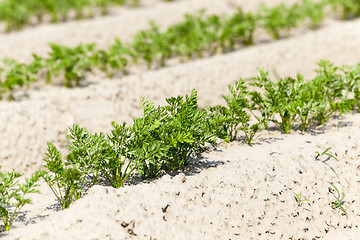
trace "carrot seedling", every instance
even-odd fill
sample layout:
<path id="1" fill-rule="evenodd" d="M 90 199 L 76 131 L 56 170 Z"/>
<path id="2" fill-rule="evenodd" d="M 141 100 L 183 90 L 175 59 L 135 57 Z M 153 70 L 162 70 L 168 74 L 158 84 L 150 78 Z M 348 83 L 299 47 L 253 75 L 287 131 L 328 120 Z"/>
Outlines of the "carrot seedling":
<path id="1" fill-rule="evenodd" d="M 329 202 L 331 203 L 329 203 L 333 209 L 339 208 L 345 213 L 346 217 L 347 219 L 348 217 L 348 215 L 346 211 L 342 205 L 344 201 L 343 201 L 345 197 L 345 193 L 342 197 L 339 191 L 335 185 L 333 183 L 329 182 L 328 182 L 336 191 L 337 192 L 337 196 L 335 196 L 335 199 Z"/>
<path id="2" fill-rule="evenodd" d="M 9 231 L 18 215 L 20 212 L 20 210 L 24 205 L 32 203 L 31 199 L 24 196 L 30 193 L 41 193 L 35 188 L 39 186 L 37 182 L 46 172 L 39 170 L 33 174 L 30 178 L 26 178 L 24 184 L 20 184 L 17 179 L 23 175 L 19 171 L 6 172 L 0 172 L 0 217 L 3 223 L 5 231 Z"/>
<path id="3" fill-rule="evenodd" d="M 300 194 L 298 194 L 294 192 L 294 194 L 293 192 L 295 198 L 297 202 L 299 207 L 300 207 L 302 203 L 306 201 L 306 202 L 310 202 L 311 201 L 307 199 L 303 199 L 302 196 L 301 191 Z"/>
<path id="4" fill-rule="evenodd" d="M 317 150 L 316 153 L 317 154 L 315 158 L 317 161 L 319 157 L 325 155 L 326 155 L 333 158 L 338 161 L 339 161 L 337 157 L 336 157 L 332 154 L 328 152 L 331 148 L 330 146 L 329 148 L 328 148 L 324 151 L 321 153 L 320 154 Z"/>

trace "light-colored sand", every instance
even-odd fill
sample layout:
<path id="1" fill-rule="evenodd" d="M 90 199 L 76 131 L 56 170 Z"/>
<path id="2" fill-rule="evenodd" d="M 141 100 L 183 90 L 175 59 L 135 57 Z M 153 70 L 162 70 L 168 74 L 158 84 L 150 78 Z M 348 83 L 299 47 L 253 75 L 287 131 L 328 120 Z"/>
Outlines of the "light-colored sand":
<path id="1" fill-rule="evenodd" d="M 4 239 L 119 239 L 312 239 L 317 237 L 324 239 L 360 239 L 359 221 L 360 215 L 358 162 L 359 156 L 360 114 L 352 114 L 333 119 L 324 127 L 319 127 L 307 133 L 295 132 L 287 136 L 277 131 L 262 131 L 252 147 L 240 142 L 221 144 L 218 148 L 203 155 L 199 162 L 192 164 L 184 173 L 168 175 L 154 181 L 117 189 L 100 186 L 93 187 L 86 196 L 64 211 L 56 211 L 57 206 L 54 197 L 46 184 L 42 183 L 41 190 L 43 194 L 33 196 L 34 204 L 25 207 L 22 215 L 8 234 L 0 235 Z M 294 75 L 299 71 L 307 78 L 314 76 L 314 70 L 319 59 L 327 59 L 339 65 L 360 63 L 360 20 L 345 22 L 327 20 L 323 27 L 315 31 L 297 31 L 289 38 L 274 42 L 258 39 L 256 45 L 227 54 L 177 65 L 154 71 L 139 71 L 127 77 L 109 80 L 101 79 L 101 75 L 91 75 L 87 80 L 88 86 L 72 89 L 66 89 L 54 86 L 45 86 L 27 91 L 29 98 L 13 102 L 0 101 L 0 163 L 6 171 L 13 168 L 23 171 L 27 177 L 42 165 L 47 140 L 64 149 L 66 127 L 72 123 L 78 123 L 92 131 L 110 131 L 110 121 L 131 123 L 131 117 L 141 115 L 139 99 L 142 95 L 158 104 L 163 104 L 166 97 L 189 93 L 193 88 L 197 89 L 201 106 L 222 103 L 221 94 L 226 93 L 227 87 L 240 77 L 255 76 L 257 67 L 261 66 L 282 76 Z M 183 14 L 205 7 L 210 12 L 224 13 L 235 11 L 230 3 L 241 4 L 246 9 L 254 9 L 260 1 L 201 1 L 186 0 L 152 5 L 136 10 L 120 8 L 111 16 L 84 21 L 42 26 L 14 33 L 0 35 L 0 55 L 27 61 L 32 52 L 43 54 L 47 51 L 46 43 L 53 42 L 74 45 L 80 42 L 96 42 L 101 46 L 107 46 L 116 35 L 128 41 L 134 33 L 146 27 L 149 19 L 155 19 L 165 26 L 180 19 Z M 335 197 L 329 191 L 328 181 L 334 182 L 341 192 L 346 194 L 344 206 L 349 216 L 348 220 L 338 209 L 333 210 L 328 203 Z M 323 158 L 319 161 L 314 159 L 315 151 L 322 151 L 332 146 L 332 153 L 336 153 L 340 161 Z M 298 207 L 292 192 L 301 193 L 312 201 Z"/>

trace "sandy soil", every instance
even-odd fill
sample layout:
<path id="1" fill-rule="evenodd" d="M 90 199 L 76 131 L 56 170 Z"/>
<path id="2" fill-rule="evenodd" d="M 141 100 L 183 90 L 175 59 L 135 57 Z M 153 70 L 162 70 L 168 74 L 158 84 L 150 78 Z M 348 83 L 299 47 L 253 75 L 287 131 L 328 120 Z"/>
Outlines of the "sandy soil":
<path id="1" fill-rule="evenodd" d="M 324 127 L 317 127 L 306 133 L 294 132 L 289 135 L 282 134 L 277 130 L 262 131 L 251 147 L 239 141 L 221 145 L 205 154 L 182 173 L 174 173 L 149 182 L 117 189 L 101 186 L 94 186 L 85 197 L 72 205 L 68 210 L 58 212 L 58 206 L 48 186 L 43 182 L 40 187 L 42 194 L 32 195 L 34 204 L 25 207 L 10 233 L 0 235 L 4 239 L 241 239 L 360 239 L 359 222 L 360 215 L 358 159 L 359 155 L 360 115 L 355 113 L 333 119 Z M 65 135 L 68 124 L 77 123 L 92 131 L 110 131 L 110 121 L 131 123 L 131 117 L 141 115 L 140 96 L 144 97 L 162 105 L 165 97 L 187 94 L 194 88 L 198 90 L 200 106 L 222 103 L 221 94 L 227 93 L 227 85 L 241 77 L 246 78 L 257 74 L 256 68 L 260 66 L 282 76 L 295 75 L 298 71 L 308 78 L 313 77 L 317 62 L 321 59 L 327 59 L 338 65 L 360 63 L 360 20 L 341 22 L 328 18 L 320 29 L 313 31 L 296 30 L 289 38 L 270 42 L 268 37 L 260 33 L 255 45 L 231 53 L 171 66 L 153 71 L 135 71 L 129 76 L 111 80 L 105 79 L 99 74 L 90 75 L 82 88 L 67 89 L 56 86 L 41 86 L 26 91 L 28 98 L 20 98 L 14 102 L 0 101 L 0 163 L 5 170 L 18 169 L 28 176 L 42 165 L 47 140 L 64 149 L 66 142 Z M 112 15 L 78 22 L 69 22 L 52 25 L 43 25 L 8 34 L 0 34 L 0 57 L 6 56 L 27 62 L 33 52 L 44 56 L 48 50 L 47 43 L 52 42 L 73 45 L 83 42 L 95 42 L 104 48 L 113 42 L 114 36 L 129 41 L 134 33 L 147 27 L 149 19 L 155 19 L 163 27 L 180 20 L 184 13 L 193 13 L 204 7 L 210 13 L 232 13 L 237 4 L 248 10 L 254 10 L 261 1 L 238 1 L 185 0 L 169 3 L 155 2 L 139 9 L 115 8 Z M 344 217 L 340 209 L 333 209 L 328 205 L 334 196 L 328 181 L 332 182 L 346 195 L 344 205 L 349 217 Z M 315 161 L 315 152 L 324 150 L 329 147 L 340 161 L 324 158 Z M 293 192 L 300 193 L 311 201 L 297 206 Z M 281 1 L 270 1 L 270 5 Z"/>

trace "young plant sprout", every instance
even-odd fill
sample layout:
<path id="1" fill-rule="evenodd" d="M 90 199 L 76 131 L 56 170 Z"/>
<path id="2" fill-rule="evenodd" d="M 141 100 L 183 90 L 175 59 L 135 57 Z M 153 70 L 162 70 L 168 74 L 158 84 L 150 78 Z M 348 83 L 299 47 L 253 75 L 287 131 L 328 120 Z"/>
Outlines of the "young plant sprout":
<path id="1" fill-rule="evenodd" d="M 317 161 L 319 157 L 325 155 L 326 155 L 333 158 L 338 161 L 339 161 L 338 158 L 333 155 L 334 154 L 329 153 L 329 150 L 331 150 L 331 147 L 328 148 L 324 151 L 321 153 L 320 154 L 317 150 L 316 152 L 317 156 L 316 154 L 315 158 Z"/>
<path id="2" fill-rule="evenodd" d="M 329 203 L 333 209 L 339 208 L 345 213 L 346 217 L 347 219 L 348 217 L 348 215 L 346 211 L 342 205 L 343 203 L 344 197 L 345 199 L 345 193 L 342 197 L 338 189 L 333 183 L 329 182 L 328 182 L 336 191 L 337 192 L 337 196 L 335 196 L 335 199 L 329 202 L 331 203 Z"/>
<path id="3" fill-rule="evenodd" d="M 303 199 L 302 196 L 301 191 L 300 194 L 298 194 L 294 192 L 294 194 L 293 192 L 295 198 L 297 202 L 299 207 L 300 207 L 303 202 L 309 202 L 311 201 L 307 199 Z"/>

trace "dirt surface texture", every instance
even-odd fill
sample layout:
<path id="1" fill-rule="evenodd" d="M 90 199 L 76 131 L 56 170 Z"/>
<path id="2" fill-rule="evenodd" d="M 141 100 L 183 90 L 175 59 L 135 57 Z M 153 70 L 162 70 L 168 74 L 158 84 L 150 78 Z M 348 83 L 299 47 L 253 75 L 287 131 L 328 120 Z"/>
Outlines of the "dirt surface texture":
<path id="1" fill-rule="evenodd" d="M 325 126 L 318 126 L 306 132 L 294 131 L 287 135 L 275 128 L 260 131 L 251 147 L 240 140 L 229 143 L 222 143 L 205 153 L 182 171 L 167 174 L 157 179 L 126 186 L 118 189 L 97 185 L 91 188 L 85 196 L 72 204 L 70 208 L 62 211 L 50 189 L 44 181 L 39 182 L 41 194 L 31 194 L 33 204 L 25 206 L 9 232 L 0 234 L 0 239 L 77 239 L 300 239 L 360 239 L 360 113 L 350 113 L 332 118 Z M 258 67 L 263 67 L 273 76 L 295 76 L 300 72 L 307 80 L 315 76 L 316 64 L 322 59 L 328 60 L 339 66 L 360 63 L 360 20 L 343 21 L 330 17 L 316 30 L 296 29 L 288 37 L 274 41 L 261 31 L 257 33 L 254 45 L 231 52 L 185 62 L 176 61 L 165 68 L 148 70 L 140 66 L 127 76 L 107 80 L 102 74 L 90 74 L 81 87 L 67 89 L 61 86 L 40 84 L 25 91 L 27 97 L 19 97 L 14 101 L 0 101 L 0 163 L 2 171 L 14 169 L 21 171 L 26 178 L 43 166 L 48 141 L 65 151 L 67 126 L 76 123 L 92 132 L 108 132 L 112 129 L 111 121 L 131 123 L 134 116 L 142 116 L 140 98 L 144 97 L 158 104 L 165 104 L 165 97 L 189 94 L 193 88 L 198 91 L 199 105 L 206 106 L 224 103 L 221 96 L 227 93 L 227 87 L 238 79 L 256 76 Z M 8 57 L 27 62 L 33 53 L 46 56 L 50 42 L 72 46 L 82 43 L 97 43 L 100 48 L 109 46 L 117 36 L 124 41 L 130 41 L 135 33 L 148 28 L 150 20 L 155 20 L 163 28 L 180 21 L 186 13 L 194 13 L 203 8 L 207 13 L 228 14 L 236 12 L 236 6 L 240 6 L 246 11 L 255 11 L 263 1 L 270 6 L 283 2 L 279 0 L 264 1 L 226 0 L 179 0 L 170 2 L 150 1 L 141 8 L 120 7 L 111 10 L 110 15 L 93 19 L 27 27 L 22 31 L 0 34 L 0 58 Z M 330 204 L 336 194 L 328 182 L 332 182 L 345 197 L 342 205 L 347 212 L 348 218 L 340 208 L 333 209 Z M 332 152 L 340 161 L 325 156 L 315 159 L 316 151 L 321 152 L 330 147 Z M 310 200 L 299 205 L 294 196 L 295 192 Z M 282 1 L 290 4 L 298 1 Z"/>

